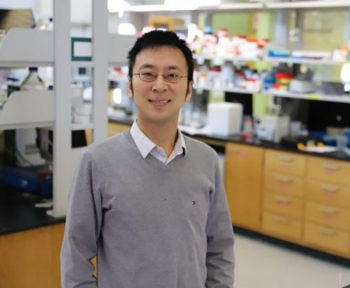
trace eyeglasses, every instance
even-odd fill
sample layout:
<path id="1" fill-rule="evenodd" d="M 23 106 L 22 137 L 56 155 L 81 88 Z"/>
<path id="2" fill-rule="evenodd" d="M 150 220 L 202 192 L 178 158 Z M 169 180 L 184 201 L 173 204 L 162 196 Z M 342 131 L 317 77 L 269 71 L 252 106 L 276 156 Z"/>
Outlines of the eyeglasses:
<path id="1" fill-rule="evenodd" d="M 180 81 L 180 79 L 185 78 L 187 78 L 187 76 L 184 76 L 179 74 L 175 72 L 171 72 L 164 74 L 158 74 L 151 72 L 141 72 L 139 73 L 134 73 L 133 76 L 137 75 L 140 79 L 141 80 L 145 82 L 151 82 L 155 81 L 158 77 L 159 75 L 163 77 L 164 81 L 171 83 L 176 83 Z"/>

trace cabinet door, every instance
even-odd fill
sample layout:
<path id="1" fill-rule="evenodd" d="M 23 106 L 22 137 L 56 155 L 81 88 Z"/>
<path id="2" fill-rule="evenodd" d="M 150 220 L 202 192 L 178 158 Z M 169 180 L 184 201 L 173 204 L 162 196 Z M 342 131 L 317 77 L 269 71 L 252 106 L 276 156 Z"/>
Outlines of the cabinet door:
<path id="1" fill-rule="evenodd" d="M 32 287 L 43 288 L 52 287 L 52 279 L 51 248 L 50 246 L 51 242 L 49 230 L 46 228 L 40 228 L 23 232 L 15 233 L 3 236 L 0 236 L 1 245 L 3 248 L 2 255 L 2 276 L 0 280 L 0 287 L 8 287 L 15 288 Z"/>
<path id="2" fill-rule="evenodd" d="M 232 222 L 235 225 L 256 230 L 260 229 L 261 207 L 261 189 L 262 183 L 263 149 L 246 145 L 242 145 L 229 143 L 226 146 L 225 175 L 225 182 L 227 195 Z"/>
<path id="3" fill-rule="evenodd" d="M 51 244 L 52 266 L 52 283 L 53 281 L 52 287 L 55 288 L 59 288 L 61 287 L 60 274 L 60 255 L 61 247 L 63 239 L 64 231 L 64 224 L 57 224 L 59 225 L 54 225 L 50 227 L 51 233 Z"/>
<path id="4" fill-rule="evenodd" d="M 0 287 L 19 288 L 31 287 L 40 288 L 60 288 L 60 275 L 59 268 L 60 262 L 59 257 L 63 235 L 64 225 L 59 224 L 46 227 L 34 229 L 16 233 L 0 236 Z"/>

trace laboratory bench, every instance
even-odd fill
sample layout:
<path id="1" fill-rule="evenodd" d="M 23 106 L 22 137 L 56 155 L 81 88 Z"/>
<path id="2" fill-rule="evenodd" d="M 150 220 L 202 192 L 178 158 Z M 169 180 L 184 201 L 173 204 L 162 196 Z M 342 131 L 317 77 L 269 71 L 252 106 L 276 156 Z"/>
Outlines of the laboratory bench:
<path id="1" fill-rule="evenodd" d="M 53 218 L 47 214 L 47 209 L 43 208 L 36 208 L 34 204 L 42 203 L 42 199 L 35 195 L 22 193 L 15 190 L 0 186 L 0 287 L 30 287 L 45 288 L 49 287 L 58 288 L 60 287 L 59 257 L 63 235 L 65 218 Z"/>
<path id="2" fill-rule="evenodd" d="M 226 137 L 215 135 L 197 134 L 191 136 L 207 143 L 219 151 L 225 152 L 225 184 L 232 223 L 235 228 L 251 232 L 266 237 L 350 261 L 350 177 L 350 157 L 344 153 L 336 152 L 319 154 L 299 151 L 271 142 L 255 140 L 244 141 L 237 135 Z M 34 207 L 43 199 L 32 194 L 26 194 L 0 186 L 0 268 L 0 287 L 59 287 L 59 255 L 64 229 L 64 218 L 54 218 L 47 213 L 47 209 Z M 109 136 L 129 129 L 132 119 L 110 120 L 108 131 Z M 21 273 L 21 277 L 13 277 L 17 271 Z"/>

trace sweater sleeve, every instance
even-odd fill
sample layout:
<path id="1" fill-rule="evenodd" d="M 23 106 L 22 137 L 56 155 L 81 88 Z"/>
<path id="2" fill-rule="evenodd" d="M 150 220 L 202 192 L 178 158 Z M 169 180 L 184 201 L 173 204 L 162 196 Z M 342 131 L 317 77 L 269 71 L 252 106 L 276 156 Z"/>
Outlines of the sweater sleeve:
<path id="1" fill-rule="evenodd" d="M 89 152 L 85 152 L 82 157 L 79 167 L 75 174 L 70 191 L 64 238 L 61 251 L 61 276 L 62 288 L 91 288 L 97 286 L 97 280 L 93 275 L 94 267 L 90 261 L 97 255 L 97 241 L 100 230 L 102 220 L 101 198 L 98 192 L 96 169 L 91 156 Z"/>
<path id="2" fill-rule="evenodd" d="M 220 171 L 218 162 L 217 162 L 215 174 L 215 189 L 211 194 L 211 200 L 207 226 L 207 257 L 206 261 L 207 271 L 206 288 L 232 288 L 234 280 L 234 253 L 233 249 L 234 241 L 233 229 L 228 209 L 225 191 Z"/>

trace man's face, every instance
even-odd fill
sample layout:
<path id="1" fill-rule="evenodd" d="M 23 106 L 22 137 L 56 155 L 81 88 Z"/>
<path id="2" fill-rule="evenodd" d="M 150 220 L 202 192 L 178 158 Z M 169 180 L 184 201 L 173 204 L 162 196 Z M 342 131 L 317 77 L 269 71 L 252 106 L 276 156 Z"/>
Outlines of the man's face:
<path id="1" fill-rule="evenodd" d="M 177 124 L 180 109 L 185 102 L 190 100 L 192 93 L 192 83 L 187 81 L 187 64 L 184 56 L 180 50 L 176 48 L 167 46 L 159 46 L 161 47 L 149 48 L 143 50 L 136 56 L 135 63 L 133 67 L 133 76 L 129 83 L 129 94 L 134 100 L 138 109 L 138 120 L 144 124 L 148 123 L 157 124 Z M 181 76 L 176 83 L 168 82 L 162 75 L 174 75 Z M 158 75 L 153 81 L 147 78 L 148 81 L 141 80 L 139 75 L 134 75 L 140 73 L 146 76 Z"/>

